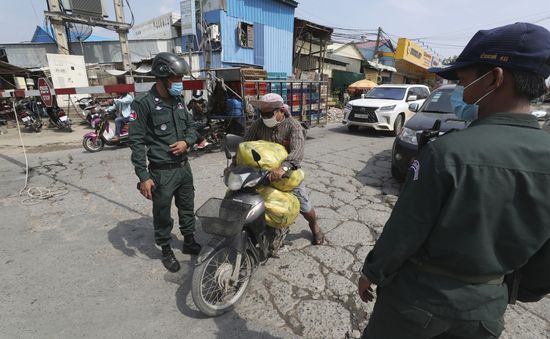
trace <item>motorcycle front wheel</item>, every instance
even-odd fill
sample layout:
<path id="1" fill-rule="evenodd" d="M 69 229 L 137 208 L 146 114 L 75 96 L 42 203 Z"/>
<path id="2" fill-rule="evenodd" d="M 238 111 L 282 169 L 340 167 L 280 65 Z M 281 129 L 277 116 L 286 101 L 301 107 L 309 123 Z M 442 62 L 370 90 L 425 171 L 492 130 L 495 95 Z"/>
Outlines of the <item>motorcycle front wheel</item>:
<path id="1" fill-rule="evenodd" d="M 236 281 L 232 280 L 232 275 L 237 259 L 238 252 L 235 248 L 225 247 L 220 249 L 213 255 L 195 268 L 192 280 L 192 296 L 195 304 L 202 313 L 210 317 L 218 316 L 231 310 L 234 306 L 242 297 L 249 283 L 253 270 L 253 260 L 248 252 L 242 253 L 239 273 Z"/>
<path id="2" fill-rule="evenodd" d="M 98 137 L 95 141 L 90 137 L 85 137 L 83 140 L 83 146 L 87 151 L 92 152 L 97 152 L 101 151 L 104 147 L 104 143 L 102 139 Z"/>

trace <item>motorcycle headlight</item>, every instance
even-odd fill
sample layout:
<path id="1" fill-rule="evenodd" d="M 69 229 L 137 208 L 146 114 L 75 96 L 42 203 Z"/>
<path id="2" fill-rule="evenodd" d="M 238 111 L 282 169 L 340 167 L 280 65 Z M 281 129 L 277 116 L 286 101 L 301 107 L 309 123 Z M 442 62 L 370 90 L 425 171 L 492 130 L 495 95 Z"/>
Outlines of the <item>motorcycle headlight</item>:
<path id="1" fill-rule="evenodd" d="M 416 135 L 416 131 L 406 127 L 403 127 L 398 137 L 401 141 L 411 144 L 416 145 L 418 145 L 417 137 Z"/>
<path id="2" fill-rule="evenodd" d="M 395 109 L 396 105 L 391 105 L 389 106 L 384 106 L 380 107 L 377 111 L 390 111 Z"/>
<path id="3" fill-rule="evenodd" d="M 246 178 L 246 175 L 244 175 L 238 174 L 231 172 L 227 175 L 225 183 L 229 190 L 234 191 L 240 190 Z"/>

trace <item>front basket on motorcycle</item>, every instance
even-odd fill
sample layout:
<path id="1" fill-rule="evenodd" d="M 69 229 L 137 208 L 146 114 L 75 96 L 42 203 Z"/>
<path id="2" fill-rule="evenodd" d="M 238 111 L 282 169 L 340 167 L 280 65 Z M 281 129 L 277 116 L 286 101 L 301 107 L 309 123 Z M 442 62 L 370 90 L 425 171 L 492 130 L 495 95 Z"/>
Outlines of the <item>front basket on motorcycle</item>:
<path id="1" fill-rule="evenodd" d="M 203 230 L 206 233 L 226 237 L 230 237 L 236 235 L 241 231 L 248 212 L 250 211 L 251 205 L 231 200 L 215 198 L 211 198 L 206 202 L 197 210 L 196 215 L 199 219 Z"/>

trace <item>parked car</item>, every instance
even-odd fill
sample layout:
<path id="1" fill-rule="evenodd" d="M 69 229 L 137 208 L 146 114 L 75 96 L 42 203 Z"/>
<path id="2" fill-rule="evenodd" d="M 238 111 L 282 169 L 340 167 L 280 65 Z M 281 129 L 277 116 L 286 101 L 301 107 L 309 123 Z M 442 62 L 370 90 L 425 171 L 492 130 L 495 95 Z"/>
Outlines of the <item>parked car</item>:
<path id="1" fill-rule="evenodd" d="M 411 103 L 408 109 L 416 113 L 411 119 L 407 121 L 401 131 L 397 136 L 393 144 L 392 151 L 392 157 L 391 174 L 397 181 L 402 182 L 405 178 L 409 167 L 416 156 L 418 151 L 418 145 L 417 136 L 425 130 L 433 127 L 436 120 L 440 120 L 440 134 L 446 133 L 452 129 L 464 129 L 467 125 L 467 121 L 459 120 L 453 112 L 450 101 L 450 97 L 455 85 L 444 85 L 432 92 L 421 106 L 416 103 Z"/>
<path id="2" fill-rule="evenodd" d="M 353 100 L 348 103 L 344 110 L 344 118 L 342 123 L 347 126 L 350 131 L 356 131 L 360 127 L 368 127 L 376 130 L 389 131 L 393 131 L 394 135 L 398 135 L 405 122 L 413 116 L 414 112 L 409 109 L 409 104 L 413 104 L 421 105 L 430 93 L 429 88 L 423 85 L 400 85 L 388 84 L 376 87 L 371 90 L 360 99 Z"/>

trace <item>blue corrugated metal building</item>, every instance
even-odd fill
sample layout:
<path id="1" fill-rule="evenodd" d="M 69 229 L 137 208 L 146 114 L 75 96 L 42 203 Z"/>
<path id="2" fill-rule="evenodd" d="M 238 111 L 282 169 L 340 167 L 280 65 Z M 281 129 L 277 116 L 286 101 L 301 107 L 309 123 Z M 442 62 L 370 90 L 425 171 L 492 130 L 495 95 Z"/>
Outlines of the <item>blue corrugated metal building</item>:
<path id="1" fill-rule="evenodd" d="M 220 49 L 213 54 L 211 68 L 217 68 L 240 66 L 261 66 L 268 72 L 292 75 L 294 20 L 294 13 L 298 3 L 293 0 L 225 0 L 225 8 L 204 13 L 204 18 L 207 24 L 219 24 L 220 36 Z"/>

